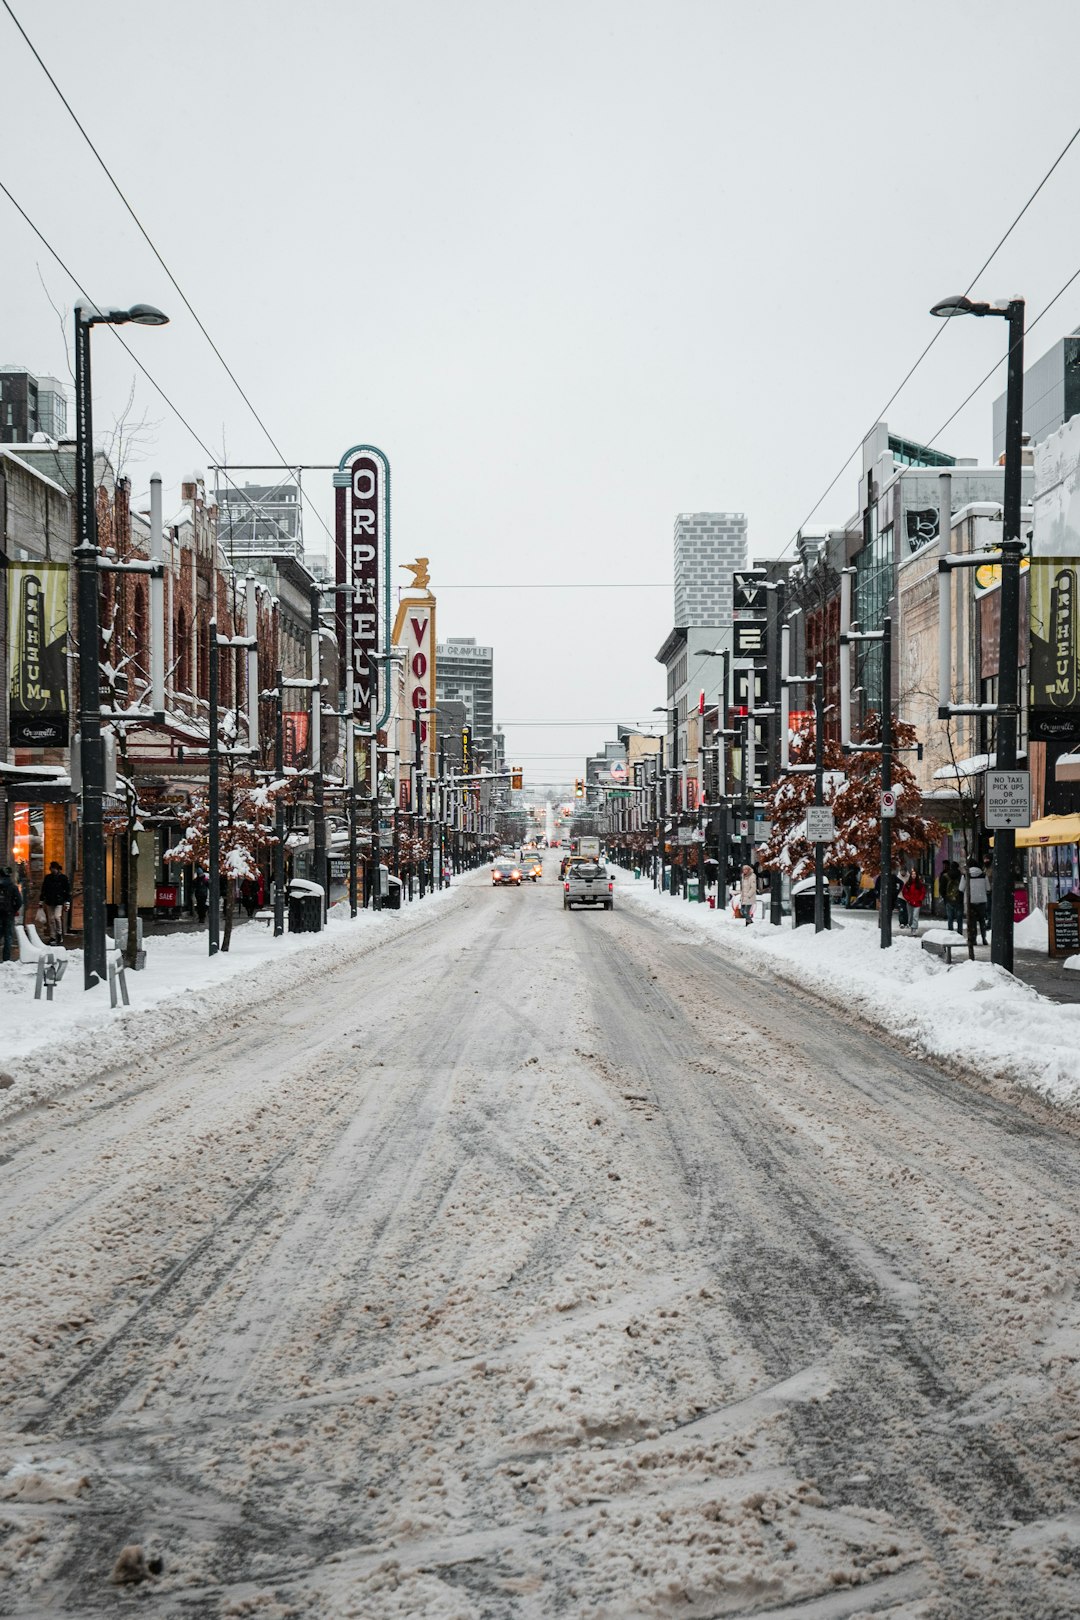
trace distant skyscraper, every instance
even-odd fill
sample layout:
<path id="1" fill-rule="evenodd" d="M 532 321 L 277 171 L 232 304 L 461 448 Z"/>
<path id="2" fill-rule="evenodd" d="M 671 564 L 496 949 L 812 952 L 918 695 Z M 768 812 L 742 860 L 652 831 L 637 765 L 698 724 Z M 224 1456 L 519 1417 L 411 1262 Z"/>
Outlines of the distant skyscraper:
<path id="1" fill-rule="evenodd" d="M 747 566 L 747 520 L 743 513 L 679 513 L 676 519 L 674 533 L 674 624 L 681 627 L 695 626 L 726 627 L 732 623 L 732 572 Z"/>
<path id="2" fill-rule="evenodd" d="M 41 432 L 56 440 L 64 438 L 67 432 L 67 401 L 63 386 L 57 379 L 50 376 L 37 377 L 18 365 L 0 365 L 0 443 L 30 443 L 35 433 Z"/>
<path id="3" fill-rule="evenodd" d="M 436 645 L 436 677 L 437 703 L 458 702 L 464 705 L 466 720 L 471 729 L 473 746 L 482 753 L 484 768 L 495 768 L 495 749 L 493 715 L 493 648 L 485 646 L 478 646 L 474 638 L 452 638 Z"/>

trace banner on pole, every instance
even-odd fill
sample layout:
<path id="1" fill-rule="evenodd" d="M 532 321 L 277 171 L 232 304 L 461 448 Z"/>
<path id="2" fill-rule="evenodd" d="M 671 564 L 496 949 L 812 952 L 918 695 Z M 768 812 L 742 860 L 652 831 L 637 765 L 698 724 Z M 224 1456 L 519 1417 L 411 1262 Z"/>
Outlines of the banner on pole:
<path id="1" fill-rule="evenodd" d="M 66 747 L 69 742 L 67 672 L 68 592 L 69 565 L 57 562 L 12 561 L 8 563 L 8 639 L 10 675 L 9 694 L 10 739 L 13 745 L 27 747 Z"/>
<path id="2" fill-rule="evenodd" d="M 1036 740 L 1055 740 L 1080 731 L 1080 636 L 1078 632 L 1078 591 L 1080 587 L 1080 563 L 1075 558 L 1034 559 L 1029 570 L 1030 652 L 1030 736 Z"/>

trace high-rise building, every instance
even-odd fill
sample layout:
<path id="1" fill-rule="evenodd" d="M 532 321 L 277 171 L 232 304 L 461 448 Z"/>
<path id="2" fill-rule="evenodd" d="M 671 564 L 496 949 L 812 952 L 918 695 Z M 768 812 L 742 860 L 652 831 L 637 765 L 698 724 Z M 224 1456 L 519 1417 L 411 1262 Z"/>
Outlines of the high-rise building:
<path id="1" fill-rule="evenodd" d="M 677 514 L 674 531 L 674 623 L 678 626 L 729 627 L 732 621 L 732 572 L 747 566 L 747 520 L 743 513 L 698 512 Z"/>
<path id="2" fill-rule="evenodd" d="M 50 376 L 38 377 L 18 365 L 2 365 L 0 369 L 0 442 L 26 444 L 30 443 L 35 433 L 44 433 L 56 441 L 67 434 L 67 398 L 60 380 Z"/>
<path id="3" fill-rule="evenodd" d="M 481 754 L 484 768 L 495 768 L 495 746 L 493 716 L 493 648 L 477 645 L 475 638 L 451 638 L 438 644 L 436 654 L 436 679 L 437 703 L 458 702 L 464 704 L 466 720 L 471 729 L 473 748 Z"/>
<path id="4" fill-rule="evenodd" d="M 1080 327 L 1062 338 L 1024 373 L 1024 395 L 1023 428 L 1034 444 L 1042 441 L 1080 411 Z M 998 462 L 1005 450 L 1005 418 L 1006 396 L 1003 392 L 993 403 L 993 459 Z"/>

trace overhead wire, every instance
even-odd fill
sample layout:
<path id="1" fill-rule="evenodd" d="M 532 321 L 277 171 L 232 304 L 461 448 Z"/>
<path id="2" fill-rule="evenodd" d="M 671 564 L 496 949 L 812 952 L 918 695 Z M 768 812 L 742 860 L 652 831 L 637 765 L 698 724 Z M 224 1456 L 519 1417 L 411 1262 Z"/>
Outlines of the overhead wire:
<path id="1" fill-rule="evenodd" d="M 1079 124 L 982 264 L 974 273 L 964 290 L 965 297 L 979 278 L 989 266 L 1080 136 Z M 865 441 L 865 434 L 854 447 L 778 555 L 783 558 L 848 468 Z M 942 335 L 947 323 L 942 322 L 936 329 L 925 346 L 874 418 L 872 424 L 884 420 L 887 412 Z M 982 380 L 939 432 L 943 431 L 985 383 L 988 377 Z M 1070 281 L 1060 292 L 1066 291 Z"/>
<path id="2" fill-rule="evenodd" d="M 281 459 L 283 467 L 291 469 L 293 465 L 284 454 L 244 388 L 196 311 L 87 131 L 13 9 L 10 0 L 0 0 L 11 20 L 88 146 L 106 177 L 166 276 L 275 452 Z M 311 507 L 330 540 L 333 536 L 317 508 Z M 197 440 L 210 458 L 211 454 L 201 440 Z"/>
<path id="3" fill-rule="evenodd" d="M 212 461 L 213 452 L 131 347 L 126 342 L 115 325 L 108 323 L 113 336 L 129 356 L 135 366 L 207 456 Z M 96 303 L 81 281 L 14 196 L 4 181 L 0 178 L 0 189 L 57 264 L 91 305 Z M 253 514 L 260 516 L 252 499 L 230 476 L 226 475 L 235 490 L 251 506 Z M 289 538 L 279 524 L 282 537 Z"/>

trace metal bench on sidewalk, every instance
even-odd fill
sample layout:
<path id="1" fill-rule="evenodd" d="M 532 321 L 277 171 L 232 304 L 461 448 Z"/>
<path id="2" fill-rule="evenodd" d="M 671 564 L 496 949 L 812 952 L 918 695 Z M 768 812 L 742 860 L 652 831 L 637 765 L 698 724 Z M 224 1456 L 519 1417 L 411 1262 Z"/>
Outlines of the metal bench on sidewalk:
<path id="1" fill-rule="evenodd" d="M 32 926 L 15 923 L 15 931 L 18 944 L 20 961 L 36 969 L 34 999 L 41 999 L 42 989 L 46 991 L 46 999 L 51 1002 L 54 990 L 64 976 L 69 962 L 68 953 L 61 947 L 46 946 L 40 939 Z"/>
<path id="2" fill-rule="evenodd" d="M 920 944 L 923 950 L 941 957 L 951 966 L 954 953 L 961 952 L 966 956 L 968 947 L 967 938 L 962 934 L 940 929 L 932 929 L 921 936 Z"/>

